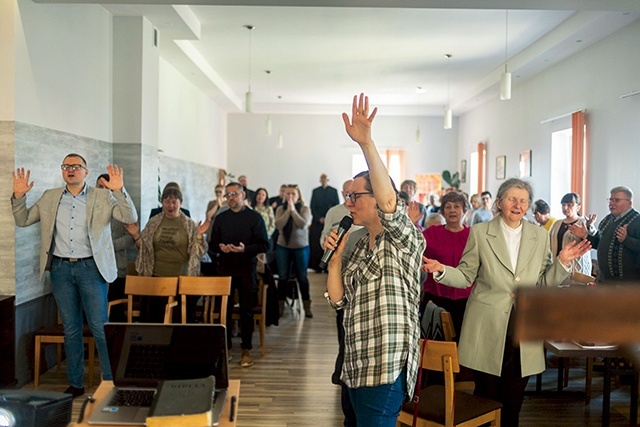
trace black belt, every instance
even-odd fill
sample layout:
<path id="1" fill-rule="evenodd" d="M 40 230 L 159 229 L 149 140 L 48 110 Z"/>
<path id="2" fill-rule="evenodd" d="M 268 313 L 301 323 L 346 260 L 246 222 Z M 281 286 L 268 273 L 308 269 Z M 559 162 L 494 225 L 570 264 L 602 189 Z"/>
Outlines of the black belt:
<path id="1" fill-rule="evenodd" d="M 53 258 L 61 261 L 74 263 L 76 262 L 90 260 L 94 258 L 92 257 L 93 256 L 81 258 L 68 258 L 60 257 L 53 255 Z"/>

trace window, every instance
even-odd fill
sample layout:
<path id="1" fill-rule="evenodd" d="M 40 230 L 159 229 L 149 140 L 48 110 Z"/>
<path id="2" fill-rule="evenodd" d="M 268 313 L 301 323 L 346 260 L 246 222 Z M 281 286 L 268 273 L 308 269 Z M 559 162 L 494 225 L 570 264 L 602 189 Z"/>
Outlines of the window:
<path id="1" fill-rule="evenodd" d="M 404 150 L 380 150 L 380 155 L 391 177 L 397 186 L 399 187 L 405 176 L 404 154 L 405 155 Z M 352 177 L 363 171 L 368 170 L 368 166 L 362 153 L 352 155 Z"/>

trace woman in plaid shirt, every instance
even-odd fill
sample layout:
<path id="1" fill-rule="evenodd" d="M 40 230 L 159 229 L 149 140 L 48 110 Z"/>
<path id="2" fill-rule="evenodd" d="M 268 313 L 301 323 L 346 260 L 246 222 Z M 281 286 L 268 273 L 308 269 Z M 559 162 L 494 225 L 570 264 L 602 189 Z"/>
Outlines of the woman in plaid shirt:
<path id="1" fill-rule="evenodd" d="M 347 114 L 342 114 L 347 133 L 361 148 L 370 170 L 356 175 L 346 198 L 346 204 L 356 225 L 364 226 L 369 233 L 357 242 L 347 263 L 343 265 L 341 256 L 348 235 L 337 245 L 337 230 L 331 232 L 324 248 L 336 250 L 328 265 L 327 300 L 336 309 L 344 309 L 345 353 L 341 379 L 349 389 L 349 395 L 355 410 L 358 425 L 394 427 L 402 404 L 415 385 L 419 361 L 419 327 L 418 314 L 421 289 L 420 280 L 421 255 L 425 247 L 424 238 L 404 212 L 404 205 L 398 198 L 392 182 L 371 138 L 371 124 L 377 112 L 377 108 L 369 115 L 368 98 L 362 94 L 353 100 L 351 121 Z"/>

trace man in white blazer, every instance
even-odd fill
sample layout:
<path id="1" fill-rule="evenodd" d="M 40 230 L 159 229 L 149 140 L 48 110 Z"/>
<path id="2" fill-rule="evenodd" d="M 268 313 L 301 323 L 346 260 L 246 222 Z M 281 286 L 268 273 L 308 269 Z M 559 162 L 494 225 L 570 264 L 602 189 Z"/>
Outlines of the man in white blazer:
<path id="1" fill-rule="evenodd" d="M 30 171 L 20 167 L 13 174 L 13 194 L 11 199 L 15 224 L 21 228 L 41 221 L 40 268 L 41 280 L 45 270 L 50 270 L 52 288 L 65 333 L 65 347 L 70 385 L 66 392 L 76 397 L 84 394 L 83 380 L 84 352 L 82 332 L 83 326 L 83 309 L 95 340 L 102 367 L 102 378 L 110 381 L 112 377 L 103 325 L 108 321 L 107 312 L 108 283 L 116 280 L 117 270 L 110 226 L 112 217 L 127 224 L 137 221 L 135 206 L 123 186 L 123 170 L 115 165 L 108 165 L 107 170 L 111 180 L 103 182 L 105 189 L 97 189 L 86 184 L 85 180 L 89 172 L 84 158 L 77 154 L 70 154 L 65 157 L 61 166 L 65 187 L 46 190 L 38 201 L 31 207 L 26 207 L 26 194 L 33 186 L 34 182 L 29 182 Z"/>

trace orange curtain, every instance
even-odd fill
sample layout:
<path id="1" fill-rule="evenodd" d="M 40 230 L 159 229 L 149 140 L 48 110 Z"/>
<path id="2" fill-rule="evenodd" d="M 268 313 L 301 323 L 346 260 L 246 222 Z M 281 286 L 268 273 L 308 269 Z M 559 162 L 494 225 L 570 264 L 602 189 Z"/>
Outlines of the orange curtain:
<path id="1" fill-rule="evenodd" d="M 579 111 L 572 114 L 572 151 L 571 184 L 571 191 L 579 194 L 582 198 L 582 212 L 588 212 L 587 205 L 586 180 L 585 171 L 586 173 L 586 134 L 585 129 L 586 127 L 584 111 Z"/>

